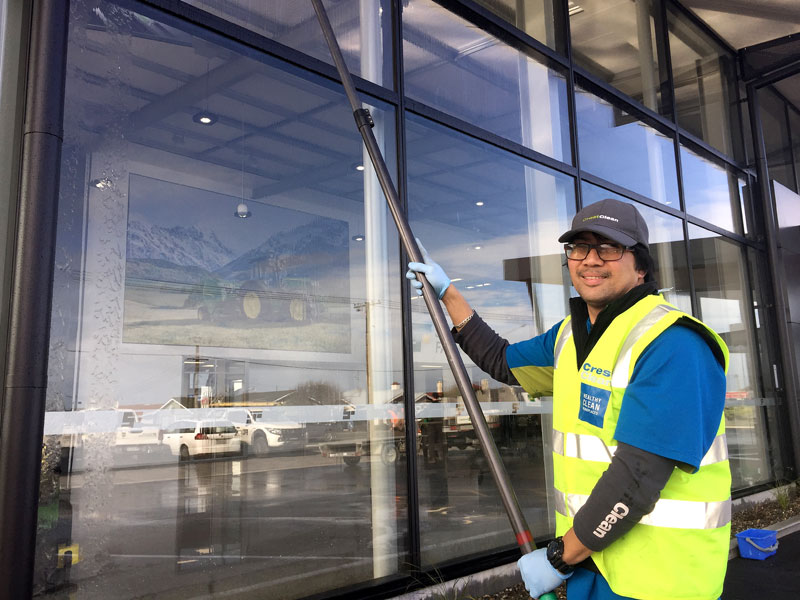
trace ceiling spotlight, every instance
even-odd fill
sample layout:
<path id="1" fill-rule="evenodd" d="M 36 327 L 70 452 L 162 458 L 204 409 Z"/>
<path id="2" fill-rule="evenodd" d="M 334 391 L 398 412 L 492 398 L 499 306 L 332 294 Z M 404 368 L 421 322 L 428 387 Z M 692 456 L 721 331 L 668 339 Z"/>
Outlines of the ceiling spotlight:
<path id="1" fill-rule="evenodd" d="M 95 179 L 90 182 L 89 185 L 96 188 L 101 190 L 108 189 L 112 188 L 112 183 L 110 179 L 106 177 L 102 177 L 104 178 Z"/>
<path id="2" fill-rule="evenodd" d="M 359 164 L 355 166 L 355 170 L 360 171 L 364 171 L 365 169 L 364 165 L 360 164 Z"/>
<path id="3" fill-rule="evenodd" d="M 480 245 L 476 245 L 471 248 L 475 250 L 479 250 L 483 247 Z"/>
<path id="4" fill-rule="evenodd" d="M 217 115 L 211 112 L 207 111 L 201 111 L 192 116 L 192 120 L 196 123 L 209 126 L 214 124 L 218 119 Z"/>
<path id="5" fill-rule="evenodd" d="M 352 236 L 351 240 L 359 242 L 364 241 L 365 237 L 363 234 L 359 234 Z"/>
<path id="6" fill-rule="evenodd" d="M 475 204 L 475 205 L 480 207 L 485 205 L 483 201 L 477 201 Z"/>
<path id="7" fill-rule="evenodd" d="M 253 214 L 250 212 L 246 203 L 243 202 L 238 204 L 237 208 L 234 214 L 236 217 L 244 219 L 249 217 Z"/>

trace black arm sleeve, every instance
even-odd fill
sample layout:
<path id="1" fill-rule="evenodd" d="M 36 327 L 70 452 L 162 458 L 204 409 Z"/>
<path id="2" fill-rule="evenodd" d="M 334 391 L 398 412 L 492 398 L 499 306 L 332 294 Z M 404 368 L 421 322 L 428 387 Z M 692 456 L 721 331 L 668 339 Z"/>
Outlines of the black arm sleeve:
<path id="1" fill-rule="evenodd" d="M 674 469 L 678 465 L 676 461 L 650 453 L 630 445 L 620 443 L 609 467 L 597 482 L 586 503 L 575 515 L 573 529 L 579 540 L 592 551 L 600 551 L 627 532 L 646 515 L 651 512 Z"/>
<path id="2" fill-rule="evenodd" d="M 476 312 L 465 326 L 459 331 L 452 329 L 454 339 L 475 364 L 497 381 L 510 385 L 520 385 L 509 368 L 506 358 L 506 352 L 509 342 L 497 334 Z"/>

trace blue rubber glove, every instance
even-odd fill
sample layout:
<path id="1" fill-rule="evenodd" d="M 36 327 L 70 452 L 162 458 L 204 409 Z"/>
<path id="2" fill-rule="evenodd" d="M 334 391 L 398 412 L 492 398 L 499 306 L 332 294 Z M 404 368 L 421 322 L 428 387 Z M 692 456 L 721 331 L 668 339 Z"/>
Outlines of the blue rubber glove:
<path id="1" fill-rule="evenodd" d="M 441 266 L 432 260 L 418 238 L 415 238 L 423 257 L 424 263 L 412 262 L 408 264 L 409 269 L 405 276 L 410 280 L 412 288 L 415 288 L 418 295 L 422 296 L 422 284 L 417 278 L 416 273 L 419 272 L 424 274 L 426 278 L 433 288 L 439 299 L 441 299 L 451 282 Z"/>
<path id="2" fill-rule="evenodd" d="M 519 560 L 517 564 L 525 586 L 532 598 L 536 598 L 557 588 L 562 582 L 570 577 L 572 573 L 565 575 L 562 574 L 552 566 L 547 558 L 545 547 L 524 555 Z"/>

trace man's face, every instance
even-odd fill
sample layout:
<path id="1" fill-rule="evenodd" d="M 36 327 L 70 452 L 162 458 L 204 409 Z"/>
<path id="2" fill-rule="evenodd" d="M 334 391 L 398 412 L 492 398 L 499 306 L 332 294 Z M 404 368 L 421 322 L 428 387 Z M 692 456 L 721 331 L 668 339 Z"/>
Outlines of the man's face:
<path id="1" fill-rule="evenodd" d="M 583 260 L 567 260 L 568 266 L 573 285 L 578 293 L 588 306 L 591 321 L 594 322 L 594 317 L 612 301 L 620 297 L 643 282 L 645 275 L 645 271 L 637 271 L 635 265 L 635 258 L 632 252 L 626 251 L 618 261 L 604 261 L 599 258 L 597 250 L 593 248 Z M 605 237 L 586 232 L 577 235 L 571 242 L 578 243 L 599 244 L 604 243 L 617 244 Z"/>

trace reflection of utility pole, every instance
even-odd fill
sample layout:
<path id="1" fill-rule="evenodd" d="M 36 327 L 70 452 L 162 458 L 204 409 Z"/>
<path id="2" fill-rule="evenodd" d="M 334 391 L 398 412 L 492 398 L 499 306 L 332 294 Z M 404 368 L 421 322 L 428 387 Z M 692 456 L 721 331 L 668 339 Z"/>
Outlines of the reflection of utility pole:
<path id="1" fill-rule="evenodd" d="M 194 401 L 194 408 L 198 408 L 198 392 L 199 370 L 200 366 L 199 351 L 199 345 L 196 345 L 195 348 L 194 374 L 194 378 L 192 384 L 193 393 Z"/>

